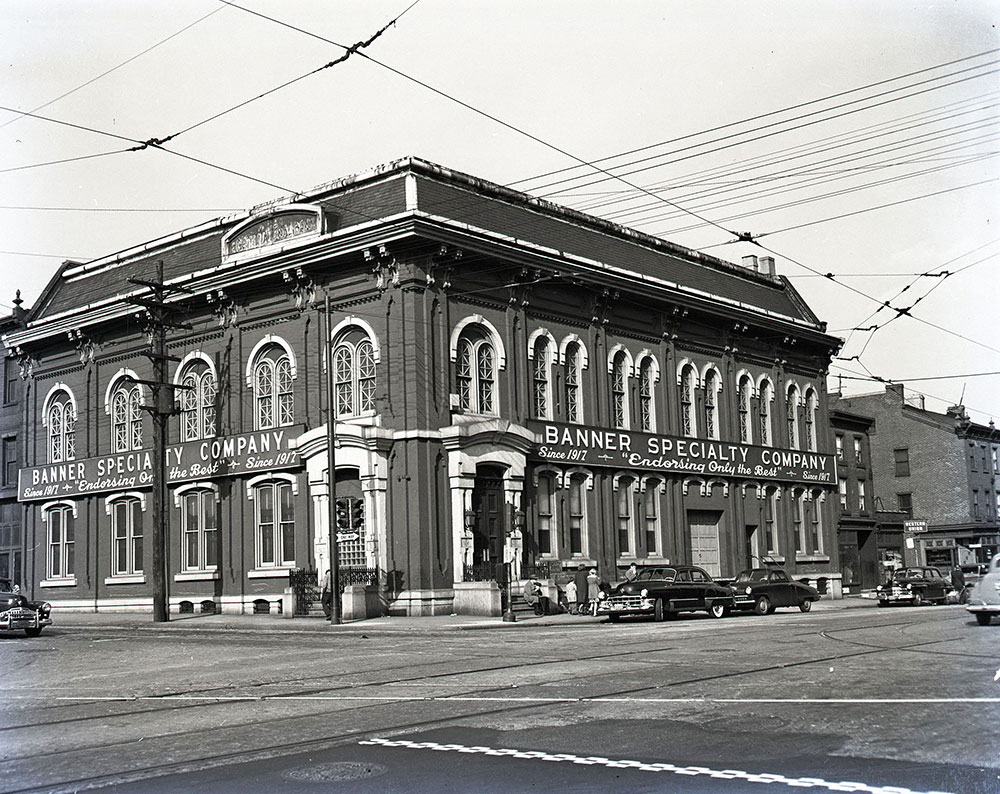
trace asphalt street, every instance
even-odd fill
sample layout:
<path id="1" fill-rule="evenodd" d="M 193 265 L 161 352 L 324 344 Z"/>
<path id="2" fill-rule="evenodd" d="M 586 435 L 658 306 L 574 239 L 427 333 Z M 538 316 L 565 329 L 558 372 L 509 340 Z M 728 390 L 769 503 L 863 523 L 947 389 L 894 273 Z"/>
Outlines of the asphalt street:
<path id="1" fill-rule="evenodd" d="M 698 614 L 663 623 L 635 620 L 615 624 L 570 615 L 505 623 L 479 618 L 390 618 L 332 627 L 317 619 L 215 616 L 152 624 L 148 616 L 63 615 L 40 638 L 0 637 L 0 791 L 233 792 L 707 792 L 768 794 L 802 788 L 824 791 L 982 793 L 1000 792 L 997 626 L 979 627 L 960 606 L 877 609 L 869 602 L 821 602 L 811 614 L 788 611 L 715 620 Z"/>

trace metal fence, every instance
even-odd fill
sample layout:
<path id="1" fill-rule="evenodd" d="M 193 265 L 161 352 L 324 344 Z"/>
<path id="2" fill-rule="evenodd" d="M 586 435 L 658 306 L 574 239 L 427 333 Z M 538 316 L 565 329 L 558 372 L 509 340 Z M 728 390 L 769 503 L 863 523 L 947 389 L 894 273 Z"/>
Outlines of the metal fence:
<path id="1" fill-rule="evenodd" d="M 294 569 L 289 572 L 289 585 L 293 590 L 295 597 L 295 615 L 309 615 L 321 610 L 321 586 L 318 572 L 314 570 Z M 377 585 L 379 580 L 379 568 L 343 567 L 339 569 L 339 576 L 341 592 L 349 585 Z"/>

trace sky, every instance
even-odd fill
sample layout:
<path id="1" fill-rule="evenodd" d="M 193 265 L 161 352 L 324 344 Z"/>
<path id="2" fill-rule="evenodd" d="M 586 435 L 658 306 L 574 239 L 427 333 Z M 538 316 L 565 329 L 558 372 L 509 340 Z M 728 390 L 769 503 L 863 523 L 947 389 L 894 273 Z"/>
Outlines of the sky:
<path id="1" fill-rule="evenodd" d="M 853 394 L 883 390 L 885 380 L 899 381 L 937 412 L 962 401 L 975 422 L 1000 421 L 1000 341 L 994 316 L 1000 300 L 1000 132 L 1000 4 L 991 1 L 813 0 L 728 1 L 460 0 L 236 0 L 103 0 L 92 2 L 4 0 L 0 16 L 0 312 L 9 311 L 17 289 L 30 307 L 65 259 L 87 261 L 411 154 L 732 261 L 769 254 L 844 347 L 830 368 L 829 388 Z M 351 57 L 328 66 L 391 22 L 396 21 Z M 159 147 L 129 148 L 174 135 Z"/>

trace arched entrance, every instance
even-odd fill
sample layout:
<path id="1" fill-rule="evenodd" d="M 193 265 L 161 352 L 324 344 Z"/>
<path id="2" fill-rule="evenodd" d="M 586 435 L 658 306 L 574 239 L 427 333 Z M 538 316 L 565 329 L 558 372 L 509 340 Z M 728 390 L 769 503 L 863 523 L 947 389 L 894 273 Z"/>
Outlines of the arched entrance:
<path id="1" fill-rule="evenodd" d="M 475 516 L 472 528 L 473 542 L 472 564 L 477 573 L 501 581 L 503 566 L 503 548 L 505 540 L 504 514 L 505 510 L 504 493 L 504 468 L 499 466 L 485 465 L 477 467 L 475 481 L 471 497 L 471 509 Z"/>

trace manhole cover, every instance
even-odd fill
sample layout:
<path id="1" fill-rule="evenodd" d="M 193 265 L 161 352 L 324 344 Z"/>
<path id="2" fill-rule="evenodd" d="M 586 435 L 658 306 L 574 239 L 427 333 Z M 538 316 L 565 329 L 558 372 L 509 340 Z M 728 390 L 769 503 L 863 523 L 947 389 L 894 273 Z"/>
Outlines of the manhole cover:
<path id="1" fill-rule="evenodd" d="M 294 769 L 285 772 L 283 776 L 288 779 L 303 782 L 352 781 L 379 776 L 387 771 L 386 767 L 376 763 L 356 762 L 334 762 L 312 766 Z"/>

